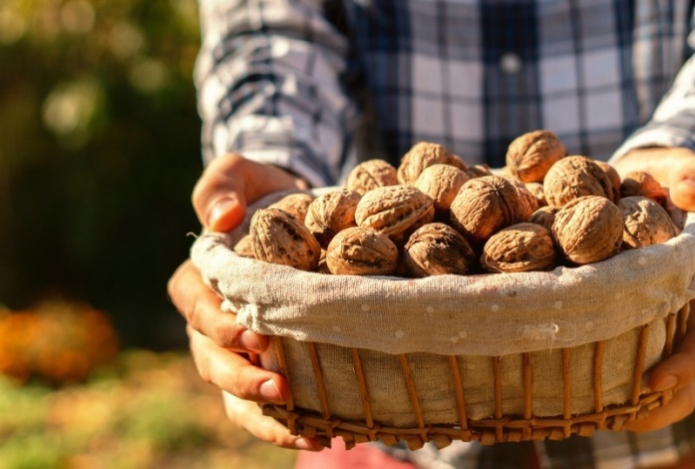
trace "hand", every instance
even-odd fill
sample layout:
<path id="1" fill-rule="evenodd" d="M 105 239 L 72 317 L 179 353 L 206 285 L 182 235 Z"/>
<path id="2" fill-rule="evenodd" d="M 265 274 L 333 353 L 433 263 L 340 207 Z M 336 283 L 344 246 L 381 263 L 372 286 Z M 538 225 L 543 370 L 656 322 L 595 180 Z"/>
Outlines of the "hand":
<path id="1" fill-rule="evenodd" d="M 646 148 L 632 151 L 615 163 L 615 168 L 622 177 L 633 171 L 644 171 L 651 174 L 654 178 L 664 186 L 669 188 L 669 194 L 674 204 L 683 210 L 695 212 L 695 152 L 685 148 Z"/>
<path id="2" fill-rule="evenodd" d="M 666 405 L 655 409 L 644 419 L 631 421 L 625 425 L 625 429 L 637 432 L 643 432 L 655 430 L 668 426 L 685 418 L 695 410 L 695 308 L 695 301 L 691 301 L 690 305 L 691 311 L 688 321 L 688 330 L 683 340 L 673 355 L 656 366 L 649 376 L 648 385 L 651 390 L 658 391 L 672 388 L 676 389 L 673 399 Z"/>
<path id="3" fill-rule="evenodd" d="M 226 391 L 227 401 L 235 395 L 236 405 L 226 405 L 230 419 L 260 438 L 286 448 L 318 450 L 322 448 L 316 441 L 289 435 L 289 431 L 269 417 L 264 417 L 255 403 L 248 401 L 283 403 L 288 399 L 289 391 L 286 381 L 279 375 L 252 365 L 241 353 L 261 353 L 268 347 L 268 339 L 237 325 L 235 314 L 220 311 L 221 299 L 205 285 L 199 273 L 190 261 L 186 261 L 177 270 L 169 281 L 168 290 L 171 300 L 185 318 L 194 362 L 202 378 Z M 229 155 L 213 161 L 208 167 L 196 186 L 193 196 L 193 204 L 202 226 L 214 231 L 232 231 L 244 220 L 246 205 L 272 192 L 294 188 L 307 188 L 306 183 L 278 168 L 249 161 L 237 155 Z"/>

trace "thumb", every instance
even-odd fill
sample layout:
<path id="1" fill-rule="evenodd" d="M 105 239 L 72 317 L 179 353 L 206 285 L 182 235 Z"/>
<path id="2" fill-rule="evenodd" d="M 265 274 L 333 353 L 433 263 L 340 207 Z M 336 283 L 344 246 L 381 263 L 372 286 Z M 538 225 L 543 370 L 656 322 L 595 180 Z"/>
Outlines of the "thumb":
<path id="1" fill-rule="evenodd" d="M 227 158 L 218 158 L 210 163 L 197 183 L 193 192 L 192 201 L 195 211 L 201 224 L 210 231 L 224 232 L 231 231 L 240 225 L 244 219 L 246 211 L 245 187 L 243 174 L 232 163 L 236 163 L 234 156 Z"/>
<path id="2" fill-rule="evenodd" d="M 677 182 L 670 187 L 669 191 L 672 201 L 677 207 L 690 212 L 695 212 L 695 177 L 691 178 L 687 178 Z"/>

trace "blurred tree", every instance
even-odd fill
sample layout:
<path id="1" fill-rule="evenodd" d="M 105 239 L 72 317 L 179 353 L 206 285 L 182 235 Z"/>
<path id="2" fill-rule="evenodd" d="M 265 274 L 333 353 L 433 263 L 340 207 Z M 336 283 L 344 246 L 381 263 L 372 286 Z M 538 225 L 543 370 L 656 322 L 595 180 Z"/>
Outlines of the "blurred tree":
<path id="1" fill-rule="evenodd" d="M 196 0 L 3 0 L 0 4 L 0 214 L 0 302 L 14 309 L 24 309 L 39 301 L 56 296 L 88 302 L 112 315 L 126 345 L 162 347 L 183 343 L 184 329 L 166 295 L 166 280 L 186 254 L 192 240 L 186 233 L 200 229 L 190 206 L 190 193 L 202 167 L 199 146 L 200 129 L 191 74 L 199 42 Z"/>

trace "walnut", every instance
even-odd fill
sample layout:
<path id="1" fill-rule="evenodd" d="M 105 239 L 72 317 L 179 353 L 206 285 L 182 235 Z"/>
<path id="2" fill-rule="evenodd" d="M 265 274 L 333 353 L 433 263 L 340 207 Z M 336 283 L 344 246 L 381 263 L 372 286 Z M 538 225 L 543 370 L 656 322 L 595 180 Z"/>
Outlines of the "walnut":
<path id="1" fill-rule="evenodd" d="M 475 253 L 466 239 L 454 229 L 443 223 L 430 223 L 421 227 L 412 234 L 405 246 L 403 254 L 404 263 L 409 274 L 416 277 L 424 277 L 433 275 L 452 274 L 464 275 L 469 272 L 475 260 Z"/>
<path id="2" fill-rule="evenodd" d="M 547 201 L 546 201 L 544 192 L 543 191 L 543 184 L 537 182 L 525 183 L 526 188 L 536 199 L 538 203 L 538 207 L 542 207 L 547 205 Z"/>
<path id="3" fill-rule="evenodd" d="M 441 164 L 435 164 L 424 169 L 414 184 L 416 188 L 433 199 L 435 210 L 441 213 L 448 212 L 451 203 L 461 187 L 469 178 L 462 170 L 452 166 Z"/>
<path id="4" fill-rule="evenodd" d="M 520 208 L 519 221 L 527 221 L 531 216 L 539 207 L 538 201 L 534 195 L 528 190 L 525 184 L 515 177 L 507 176 L 502 176 L 514 185 L 519 194 L 521 202 Z"/>
<path id="5" fill-rule="evenodd" d="M 397 171 L 398 183 L 405 185 L 410 185 L 414 184 L 418 177 L 425 168 L 434 164 L 445 164 L 454 166 L 460 169 L 468 168 L 464 161 L 441 145 L 429 142 L 419 142 L 412 147 L 403 157 Z"/>
<path id="6" fill-rule="evenodd" d="M 475 165 L 467 168 L 463 170 L 465 172 L 469 179 L 492 175 L 492 173 L 488 165 L 484 164 L 482 165 Z"/>
<path id="7" fill-rule="evenodd" d="M 687 216 L 687 212 L 681 209 L 674 204 L 672 200 L 669 195 L 666 200 L 665 208 L 669 214 L 676 228 L 678 235 L 684 229 Z"/>
<path id="8" fill-rule="evenodd" d="M 253 243 L 251 234 L 244 235 L 234 246 L 233 251 L 241 257 L 254 258 L 253 247 Z"/>
<path id="9" fill-rule="evenodd" d="M 345 186 L 349 189 L 357 192 L 362 195 L 369 191 L 378 187 L 384 187 L 398 184 L 397 173 L 397 169 L 384 160 L 375 159 L 363 162 L 358 165 L 351 171 L 346 180 Z"/>
<path id="10" fill-rule="evenodd" d="M 450 207 L 451 215 L 450 221 L 451 225 L 469 240 L 475 243 L 483 243 L 494 233 L 507 226 L 520 222 L 523 210 L 522 203 L 519 193 L 515 186 L 503 177 L 493 175 L 469 180 L 462 187 Z"/>
<path id="11" fill-rule="evenodd" d="M 623 245 L 624 249 L 637 248 L 662 243 L 676 236 L 676 229 L 667 211 L 652 199 L 640 196 L 623 197 L 618 204 L 623 216 L 624 229 L 623 234 Z"/>
<path id="12" fill-rule="evenodd" d="M 521 135 L 511 142 L 508 148 L 506 156 L 506 164 L 512 174 L 523 182 L 537 182 L 543 180 L 550 167 L 568 153 L 564 145 L 555 134 L 547 130 L 538 130 Z"/>
<path id="13" fill-rule="evenodd" d="M 302 192 L 287 195 L 278 201 L 268 206 L 267 208 L 276 208 L 281 209 L 289 213 L 302 222 L 304 222 L 308 208 L 311 203 L 314 199 L 312 195 Z"/>
<path id="14" fill-rule="evenodd" d="M 521 272 L 551 270 L 556 266 L 556 252 L 551 232 L 544 227 L 533 223 L 519 223 L 506 228 L 493 235 L 485 244 L 481 258 L 481 264 L 484 269 L 491 272 Z"/>
<path id="15" fill-rule="evenodd" d="M 549 206 L 561 207 L 576 198 L 591 195 L 600 196 L 612 199 L 613 190 L 607 175 L 594 161 L 582 156 L 570 156 L 561 159 L 550 168 L 544 180 L 544 194 Z"/>
<path id="16" fill-rule="evenodd" d="M 335 274 L 358 275 L 385 275 L 392 274 L 397 268 L 399 255 L 397 247 L 386 235 L 378 233 L 368 228 L 360 227 L 353 227 L 342 231 L 335 236 L 328 247 L 326 257 L 326 264 L 331 273 Z"/>
<path id="17" fill-rule="evenodd" d="M 620 200 L 621 194 L 621 180 L 619 175 L 615 168 L 609 164 L 605 162 L 596 160 L 595 163 L 604 171 L 608 178 L 611 184 L 612 190 L 612 196 L 611 200 L 616 203 Z"/>
<path id="18" fill-rule="evenodd" d="M 616 205 L 606 198 L 601 196 L 585 196 L 570 201 L 556 213 L 555 220 L 552 227 L 553 237 L 568 260 L 580 265 L 596 262 L 606 259 L 616 254 L 622 242 L 623 228 L 622 212 Z"/>
<path id="19" fill-rule="evenodd" d="M 396 238 L 410 229 L 416 224 L 427 220 L 431 221 L 434 216 L 434 204 L 432 199 L 412 186 L 399 186 L 377 188 L 365 194 L 358 204 L 355 214 L 356 223 L 360 226 L 370 228 L 392 238 Z"/>
<path id="20" fill-rule="evenodd" d="M 280 209 L 269 208 L 267 209 L 259 209 L 253 216 L 250 223 L 250 234 L 252 238 L 254 257 L 259 260 L 272 263 L 291 266 L 301 270 L 312 271 L 316 270 L 320 255 L 321 249 L 318 242 L 304 225 L 287 212 Z"/>
<path id="21" fill-rule="evenodd" d="M 309 206 L 304 223 L 309 230 L 319 242 L 322 247 L 326 247 L 337 233 L 344 229 L 351 227 L 356 226 L 355 217 L 355 213 L 357 205 L 361 198 L 360 194 L 354 191 L 344 188 L 338 190 L 323 194 L 317 197 Z"/>
<path id="22" fill-rule="evenodd" d="M 542 226 L 548 229 L 548 230 L 552 230 L 552 226 L 555 219 L 555 215 L 559 209 L 555 207 L 545 206 L 535 211 L 532 215 L 528 221 Z"/>
<path id="23" fill-rule="evenodd" d="M 648 173 L 641 171 L 636 171 L 628 174 L 624 177 L 620 189 L 621 197 L 641 196 L 653 199 L 663 207 L 665 207 L 668 194 L 666 190 Z"/>

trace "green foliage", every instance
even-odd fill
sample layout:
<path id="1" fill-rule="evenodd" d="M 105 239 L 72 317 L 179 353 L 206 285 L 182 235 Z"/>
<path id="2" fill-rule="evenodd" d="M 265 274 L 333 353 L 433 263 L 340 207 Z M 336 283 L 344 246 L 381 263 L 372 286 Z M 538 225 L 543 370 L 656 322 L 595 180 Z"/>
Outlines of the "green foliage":
<path id="1" fill-rule="evenodd" d="M 0 126 L 0 302 L 14 309 L 25 308 L 46 297 L 59 296 L 86 301 L 111 313 L 127 345 L 167 346 L 166 322 L 176 317 L 164 291 L 168 277 L 187 254 L 191 241 L 185 234 L 200 229 L 190 206 L 190 194 L 201 169 L 199 126 L 192 75 L 199 39 L 195 0 L 4 0 L 0 4 Z M 171 328 L 183 336 L 182 327 Z"/>

